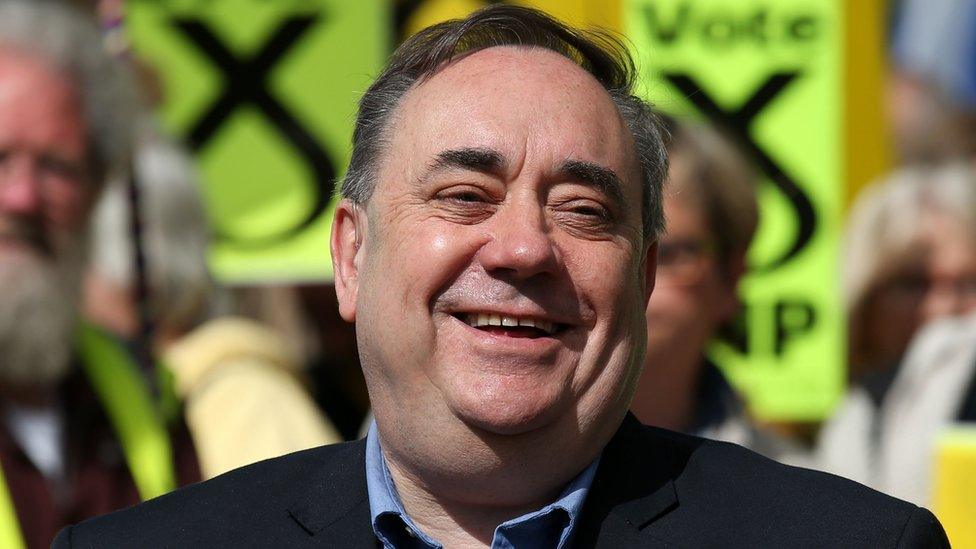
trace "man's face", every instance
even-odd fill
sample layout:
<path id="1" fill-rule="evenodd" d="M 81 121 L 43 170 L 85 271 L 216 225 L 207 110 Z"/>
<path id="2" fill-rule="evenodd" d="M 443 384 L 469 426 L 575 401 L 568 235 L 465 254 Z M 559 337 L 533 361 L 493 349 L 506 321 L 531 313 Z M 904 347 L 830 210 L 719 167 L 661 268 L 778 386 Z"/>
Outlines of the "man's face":
<path id="1" fill-rule="evenodd" d="M 592 446 L 594 433 L 612 432 L 628 406 L 644 345 L 644 309 L 653 279 L 653 251 L 642 238 L 640 173 L 632 138 L 608 95 L 590 75 L 559 55 L 544 50 L 496 47 L 467 56 L 408 92 L 396 111 L 376 188 L 364 212 L 346 202 L 340 209 L 333 242 L 341 313 L 356 322 L 364 368 L 383 437 L 413 437 L 412 446 L 424 445 L 417 437 L 438 433 L 440 443 L 465 430 L 484 436 L 524 434 L 554 426 Z"/>
<path id="2" fill-rule="evenodd" d="M 74 90 L 68 80 L 35 57 L 0 49 L 0 286 L 4 289 L 0 301 L 0 352 L 5 356 L 0 373 L 0 382 L 30 385 L 50 381 L 63 374 L 69 352 L 75 314 L 77 287 L 84 255 L 85 229 L 91 196 L 91 184 L 87 179 L 85 126 Z"/>

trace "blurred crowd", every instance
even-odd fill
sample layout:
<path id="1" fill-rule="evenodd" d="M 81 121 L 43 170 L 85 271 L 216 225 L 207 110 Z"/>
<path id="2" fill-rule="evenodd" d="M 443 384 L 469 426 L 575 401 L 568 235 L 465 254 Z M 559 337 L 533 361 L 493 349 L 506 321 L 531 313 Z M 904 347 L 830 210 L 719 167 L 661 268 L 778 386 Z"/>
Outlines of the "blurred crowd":
<path id="1" fill-rule="evenodd" d="M 211 235 L 191 154 L 156 123 L 152 110 L 162 98 L 156 77 L 129 51 L 108 51 L 105 36 L 121 15 L 120 2 L 49 2 L 0 0 L 0 470 L 0 546 L 46 547 L 60 527 L 268 457 L 360 436 L 368 426 L 369 403 L 358 362 L 354 327 L 341 322 L 329 284 L 223 287 L 208 272 L 207 251 Z M 907 0 L 897 4 L 891 32 L 889 78 L 883 94 L 897 162 L 890 174 L 864 189 L 849 210 L 841 265 L 848 336 L 848 391 L 833 414 L 807 438 L 755 419 L 746 400 L 707 357 L 707 346 L 740 312 L 738 284 L 747 271 L 746 255 L 759 223 L 758 175 L 749 160 L 723 132 L 700 122 L 670 120 L 671 184 L 664 204 L 668 228 L 659 245 L 657 285 L 647 310 L 649 351 L 632 409 L 643 422 L 739 443 L 775 459 L 836 472 L 915 503 L 932 504 L 932 450 L 939 428 L 960 421 L 976 421 L 976 37 L 976 3 L 960 0 L 935 3 Z"/>

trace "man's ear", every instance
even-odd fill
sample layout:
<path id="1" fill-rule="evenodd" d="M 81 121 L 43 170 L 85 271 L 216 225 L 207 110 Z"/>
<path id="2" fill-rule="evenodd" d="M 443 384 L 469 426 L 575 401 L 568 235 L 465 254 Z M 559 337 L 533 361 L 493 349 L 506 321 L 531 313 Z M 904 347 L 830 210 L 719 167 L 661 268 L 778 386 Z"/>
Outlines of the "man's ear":
<path id="1" fill-rule="evenodd" d="M 337 206 L 333 222 L 330 242 L 334 274 L 334 282 L 337 295 L 340 315 L 346 322 L 355 322 L 356 316 L 360 270 L 362 262 L 362 249 L 367 227 L 367 217 L 363 207 L 343 198 Z"/>
<path id="2" fill-rule="evenodd" d="M 653 291 L 656 280 L 656 271 L 657 259 L 658 241 L 655 239 L 647 248 L 644 259 L 644 293 L 643 297 L 645 308 Z"/>

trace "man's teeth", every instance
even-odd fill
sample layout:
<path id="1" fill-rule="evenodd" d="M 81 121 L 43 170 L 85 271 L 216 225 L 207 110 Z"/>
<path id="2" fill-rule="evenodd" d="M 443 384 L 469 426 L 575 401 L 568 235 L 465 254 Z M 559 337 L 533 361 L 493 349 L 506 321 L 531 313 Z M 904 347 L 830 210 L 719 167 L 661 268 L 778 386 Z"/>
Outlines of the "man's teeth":
<path id="1" fill-rule="evenodd" d="M 548 334 L 552 334 L 555 327 L 553 323 L 547 321 L 490 314 L 469 314 L 468 319 L 469 325 L 478 328 L 486 326 L 495 326 L 514 327 L 518 326 L 533 327 L 542 331 Z"/>

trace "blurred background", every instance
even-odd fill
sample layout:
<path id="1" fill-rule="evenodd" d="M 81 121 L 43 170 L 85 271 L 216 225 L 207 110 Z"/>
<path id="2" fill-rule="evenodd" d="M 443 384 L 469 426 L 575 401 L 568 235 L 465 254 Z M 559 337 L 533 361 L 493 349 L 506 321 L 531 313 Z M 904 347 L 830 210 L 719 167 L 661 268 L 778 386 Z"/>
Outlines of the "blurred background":
<path id="1" fill-rule="evenodd" d="M 976 430 L 976 350 L 976 0 L 538 0 L 511 3 L 533 6 L 580 27 L 598 26 L 618 32 L 631 46 L 640 73 L 639 91 L 656 105 L 671 132 L 672 171 L 665 201 L 668 231 L 660 243 L 657 287 L 648 308 L 648 358 L 633 409 L 643 422 L 737 442 L 788 463 L 829 470 L 935 510 L 957 547 L 976 547 Z M 273 454 L 360 436 L 369 417 L 369 401 L 358 362 L 354 329 L 337 316 L 328 239 L 336 182 L 345 171 L 358 99 L 398 43 L 426 25 L 467 14 L 491 2 L 454 0 L 79 0 L 64 3 L 94 22 L 104 50 L 127 70 L 140 101 L 129 168 L 113 175 L 92 211 L 90 248 L 79 305 L 83 321 L 126 351 L 148 383 L 154 406 L 188 434 L 202 479 Z M 9 520 L 22 520 L 31 499 L 13 494 Z"/>

